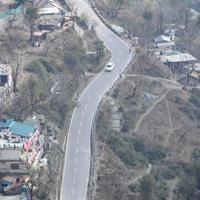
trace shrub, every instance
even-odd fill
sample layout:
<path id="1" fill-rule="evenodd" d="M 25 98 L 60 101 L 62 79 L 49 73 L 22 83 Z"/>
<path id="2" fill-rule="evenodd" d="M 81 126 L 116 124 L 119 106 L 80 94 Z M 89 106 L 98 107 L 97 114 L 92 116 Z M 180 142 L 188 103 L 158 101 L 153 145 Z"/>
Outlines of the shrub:
<path id="1" fill-rule="evenodd" d="M 200 149 L 194 149 L 192 153 L 192 158 L 196 161 L 200 161 Z"/>
<path id="2" fill-rule="evenodd" d="M 43 59 L 38 60 L 41 62 L 41 63 L 45 68 L 48 73 L 56 73 L 57 72 L 57 68 L 59 68 L 53 63 Z"/>
<path id="3" fill-rule="evenodd" d="M 200 110 L 195 109 L 194 112 L 195 115 L 197 119 L 200 119 Z"/>
<path id="4" fill-rule="evenodd" d="M 192 106 L 188 104 L 186 104 L 186 105 L 179 108 L 179 110 L 186 113 L 191 120 L 194 120 L 194 115 Z"/>
<path id="5" fill-rule="evenodd" d="M 78 66 L 79 62 L 79 60 L 75 55 L 71 54 L 66 54 L 64 58 L 65 63 L 72 69 L 73 69 Z"/>
<path id="6" fill-rule="evenodd" d="M 199 97 L 195 96 L 196 95 L 191 95 L 189 99 L 189 102 L 196 106 L 196 107 L 200 108 L 200 101 Z"/>
<path id="7" fill-rule="evenodd" d="M 153 163 L 154 162 L 158 161 L 165 158 L 166 156 L 166 150 L 159 146 L 155 146 L 145 143 L 144 139 L 140 138 L 136 138 L 138 139 L 135 139 L 134 145 L 135 151 L 140 152 L 147 158 L 148 158 L 149 162 Z"/>
<path id="8" fill-rule="evenodd" d="M 25 68 L 28 72 L 33 73 L 37 75 L 42 79 L 44 80 L 46 79 L 48 75 L 46 70 L 43 65 L 42 65 L 40 61 L 36 60 L 38 61 L 34 61 L 30 63 L 30 64 L 25 67 L 27 68 Z"/>
<path id="9" fill-rule="evenodd" d="M 129 131 L 130 127 L 128 122 L 129 121 L 125 120 L 122 125 L 121 130 L 121 132 L 125 133 Z"/>
<path id="10" fill-rule="evenodd" d="M 131 150 L 126 142 L 120 137 L 116 135 L 111 135 L 108 140 L 108 143 L 110 147 L 119 157 L 125 165 L 133 167 L 134 166 L 139 163 L 145 164 L 146 162 L 145 158 L 141 155 L 140 154 L 136 154 L 133 150 Z"/>

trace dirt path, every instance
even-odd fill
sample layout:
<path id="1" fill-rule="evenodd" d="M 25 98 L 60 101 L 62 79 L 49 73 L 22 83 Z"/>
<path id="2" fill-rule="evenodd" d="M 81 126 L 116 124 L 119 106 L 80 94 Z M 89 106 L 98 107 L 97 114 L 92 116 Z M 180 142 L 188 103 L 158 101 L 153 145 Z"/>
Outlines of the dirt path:
<path id="1" fill-rule="evenodd" d="M 175 80 L 172 80 L 164 78 L 155 77 L 146 75 L 143 75 L 141 76 L 152 81 L 161 81 L 167 88 L 174 89 L 181 89 L 183 86 Z M 140 76 L 140 74 L 127 74 L 126 77 L 135 77 Z"/>
<path id="2" fill-rule="evenodd" d="M 165 141 L 164 146 L 165 148 L 169 143 L 169 139 L 171 135 L 174 131 L 174 129 L 172 119 L 170 110 L 169 105 L 169 103 L 167 99 L 164 101 L 166 102 L 167 112 L 170 124 L 170 129 L 168 133 Z"/>
<path id="3" fill-rule="evenodd" d="M 168 90 L 166 93 L 161 96 L 161 98 L 160 98 L 156 101 L 154 103 L 147 111 L 148 112 L 144 113 L 137 123 L 135 127 L 134 132 L 137 132 L 139 127 L 141 123 L 152 111 L 157 105 L 159 103 L 164 100 L 166 96 L 169 92 L 170 91 L 172 90 Z"/>
<path id="4" fill-rule="evenodd" d="M 128 183 L 129 185 L 134 184 L 144 177 L 146 175 L 150 174 L 150 173 L 152 169 L 152 166 L 149 162 L 148 167 L 145 171 L 144 169 L 144 172 L 137 177 L 132 180 Z"/>
<path id="5" fill-rule="evenodd" d="M 174 198 L 174 189 L 175 189 L 177 184 L 179 180 L 178 181 L 178 177 L 177 177 L 171 181 L 170 182 L 168 185 L 169 185 L 169 189 L 170 189 L 169 195 L 167 199 L 168 200 L 173 200 Z"/>

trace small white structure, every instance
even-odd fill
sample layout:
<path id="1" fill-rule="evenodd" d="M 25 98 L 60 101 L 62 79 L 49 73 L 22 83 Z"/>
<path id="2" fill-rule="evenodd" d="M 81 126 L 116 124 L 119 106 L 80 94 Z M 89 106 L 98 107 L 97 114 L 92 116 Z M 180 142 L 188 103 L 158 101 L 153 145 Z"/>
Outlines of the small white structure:
<path id="1" fill-rule="evenodd" d="M 159 36 L 154 39 L 154 41 L 156 44 L 159 43 L 171 42 L 171 41 L 170 37 L 162 35 Z"/>
<path id="2" fill-rule="evenodd" d="M 12 69 L 10 65 L 6 64 L 0 64 L 0 86 L 8 87 L 12 87 Z"/>

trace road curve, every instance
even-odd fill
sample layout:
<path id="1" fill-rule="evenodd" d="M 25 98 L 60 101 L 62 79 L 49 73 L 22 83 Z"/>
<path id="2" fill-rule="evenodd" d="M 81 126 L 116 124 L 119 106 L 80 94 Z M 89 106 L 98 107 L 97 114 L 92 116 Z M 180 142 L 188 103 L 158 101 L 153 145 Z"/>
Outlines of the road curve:
<path id="1" fill-rule="evenodd" d="M 102 71 L 88 86 L 83 92 L 80 97 L 78 101 L 79 106 L 75 108 L 72 117 L 69 129 L 66 148 L 66 152 L 62 184 L 61 189 L 60 200 L 86 200 L 86 196 L 89 176 L 90 166 L 90 138 L 92 123 L 96 110 L 99 104 L 102 97 L 105 93 L 114 83 L 119 77 L 119 73 L 125 69 L 130 60 L 129 46 L 117 36 L 110 31 L 98 18 L 88 4 L 82 0 L 76 0 L 75 6 L 76 6 L 78 14 L 85 13 L 87 16 L 89 21 L 95 24 L 95 29 L 99 39 L 103 41 L 107 49 L 109 49 L 112 55 L 111 60 L 115 65 L 115 67 L 113 71 L 109 73 Z"/>

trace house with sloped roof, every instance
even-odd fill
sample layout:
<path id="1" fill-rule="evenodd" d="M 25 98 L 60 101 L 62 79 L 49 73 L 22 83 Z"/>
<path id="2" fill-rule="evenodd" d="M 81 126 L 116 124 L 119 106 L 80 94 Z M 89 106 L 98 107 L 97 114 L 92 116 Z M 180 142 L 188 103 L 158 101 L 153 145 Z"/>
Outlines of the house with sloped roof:
<path id="1" fill-rule="evenodd" d="M 155 53 L 159 58 L 161 62 L 165 64 L 174 72 L 183 73 L 186 65 L 191 65 L 197 62 L 197 59 L 189 53 L 181 52 L 173 49 L 169 49 L 164 51 L 159 52 L 155 52 Z"/>
<path id="2" fill-rule="evenodd" d="M 175 41 L 172 41 L 170 37 L 163 35 L 161 35 L 159 36 L 154 39 L 154 43 L 155 45 L 156 51 L 161 51 L 159 52 L 169 49 L 175 49 L 175 45 L 176 46 L 174 42 Z"/>
<path id="3" fill-rule="evenodd" d="M 27 123 L 16 122 L 15 120 L 11 119 L 2 119 L 4 120 L 0 121 L 0 137 L 4 139 L 6 139 L 10 142 L 21 142 L 21 141 L 30 139 L 33 136 L 37 129 L 35 125 L 25 124 Z"/>

